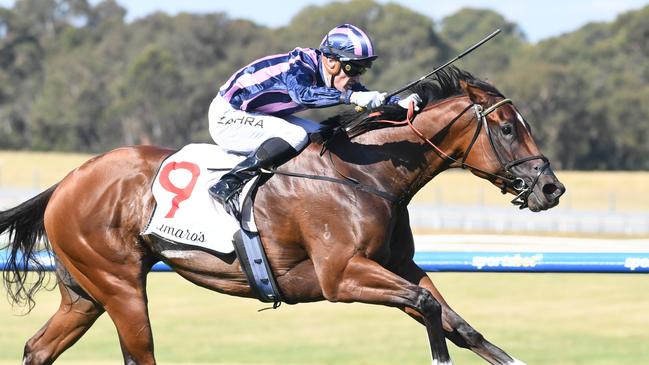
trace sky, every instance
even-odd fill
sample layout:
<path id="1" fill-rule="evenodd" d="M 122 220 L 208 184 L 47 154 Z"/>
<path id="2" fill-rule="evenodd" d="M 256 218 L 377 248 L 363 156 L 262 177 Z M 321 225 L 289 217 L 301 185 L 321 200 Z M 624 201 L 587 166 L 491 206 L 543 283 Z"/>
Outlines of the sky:
<path id="1" fill-rule="evenodd" d="M 508 20 L 518 24 L 531 42 L 573 31 L 590 22 L 612 21 L 618 15 L 626 11 L 638 9 L 649 4 L 649 0 L 449 0 L 445 1 L 403 0 L 378 0 L 379 3 L 393 2 L 417 11 L 437 21 L 465 7 L 491 9 L 501 14 Z M 172 15 L 181 12 L 200 13 L 221 11 L 228 13 L 231 17 L 249 19 L 259 24 L 275 27 L 286 25 L 296 13 L 308 5 L 324 5 L 332 0 L 289 0 L 277 1 L 265 0 L 233 1 L 196 0 L 116 0 L 120 5 L 128 10 L 127 19 L 132 20 L 145 16 L 156 11 L 163 11 Z M 11 6 L 14 0 L 0 0 L 0 5 Z M 99 0 L 91 0 L 93 4 Z"/>

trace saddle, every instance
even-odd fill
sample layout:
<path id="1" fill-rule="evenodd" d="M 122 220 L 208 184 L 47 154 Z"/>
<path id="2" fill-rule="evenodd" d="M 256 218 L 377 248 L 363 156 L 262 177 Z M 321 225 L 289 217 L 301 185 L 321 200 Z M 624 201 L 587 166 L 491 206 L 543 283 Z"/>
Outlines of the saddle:
<path id="1" fill-rule="evenodd" d="M 152 192 L 157 205 L 141 235 L 151 235 L 170 244 L 204 251 L 210 253 L 225 253 L 236 252 L 251 287 L 261 301 L 278 303 L 282 300 L 263 248 L 254 219 L 253 208 L 253 200 L 259 177 L 254 178 L 244 186 L 237 203 L 241 216 L 240 222 L 226 212 L 222 205 L 215 202 L 208 194 L 208 189 L 228 171 L 246 157 L 229 153 L 215 144 L 190 144 L 167 157 L 161 164 L 152 186 Z"/>

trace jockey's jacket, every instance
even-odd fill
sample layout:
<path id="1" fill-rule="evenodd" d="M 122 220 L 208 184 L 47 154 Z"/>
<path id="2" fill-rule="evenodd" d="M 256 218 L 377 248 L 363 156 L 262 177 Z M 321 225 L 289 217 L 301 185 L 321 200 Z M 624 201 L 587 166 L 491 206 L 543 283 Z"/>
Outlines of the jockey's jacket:
<path id="1" fill-rule="evenodd" d="M 348 104 L 352 91 L 368 91 L 361 83 L 354 84 L 349 91 L 342 92 L 332 87 L 327 87 L 323 79 L 320 50 L 310 48 L 296 48 L 288 54 L 280 54 L 268 56 L 257 60 L 237 71 L 220 89 L 219 94 L 236 109 L 249 112 L 258 112 L 279 117 L 289 115 L 310 108 L 319 108 L 328 107 L 340 104 Z"/>

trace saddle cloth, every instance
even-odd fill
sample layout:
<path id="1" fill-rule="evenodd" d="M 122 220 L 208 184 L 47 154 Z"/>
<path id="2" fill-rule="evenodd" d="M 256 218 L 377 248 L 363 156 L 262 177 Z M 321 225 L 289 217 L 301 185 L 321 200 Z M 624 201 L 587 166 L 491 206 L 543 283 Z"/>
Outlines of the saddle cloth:
<path id="1" fill-rule="evenodd" d="M 173 243 L 196 246 L 223 253 L 234 252 L 233 240 L 234 234 L 242 228 L 250 232 L 257 232 L 252 212 L 252 200 L 247 198 L 256 182 L 254 178 L 247 184 L 240 195 L 239 207 L 242 214 L 241 227 L 237 220 L 226 212 L 222 205 L 214 201 L 208 193 L 208 188 L 219 180 L 222 175 L 246 157 L 232 154 L 213 144 L 189 144 L 165 159 L 162 163 L 152 185 L 152 191 L 157 205 L 142 235 L 151 235 Z"/>

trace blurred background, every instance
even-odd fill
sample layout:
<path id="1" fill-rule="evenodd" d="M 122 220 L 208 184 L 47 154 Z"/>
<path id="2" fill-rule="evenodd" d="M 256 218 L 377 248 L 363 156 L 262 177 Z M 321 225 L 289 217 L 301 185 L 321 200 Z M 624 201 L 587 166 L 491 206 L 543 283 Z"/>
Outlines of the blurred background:
<path id="1" fill-rule="evenodd" d="M 370 33 L 380 57 L 362 81 L 368 88 L 391 91 L 429 72 L 499 27 L 503 33 L 455 65 L 491 82 L 513 101 L 531 125 L 536 140 L 567 189 L 559 206 L 543 214 L 517 210 L 496 188 L 462 171 L 446 171 L 418 193 L 409 208 L 418 246 L 438 252 L 497 252 L 514 255 L 564 252 L 595 253 L 649 253 L 649 1 L 497 1 L 318 1 L 250 2 L 176 1 L 0 0 L 0 209 L 7 209 L 49 187 L 93 155 L 124 145 L 153 144 L 176 148 L 191 142 L 209 142 L 206 110 L 221 84 L 236 70 L 258 57 L 302 47 L 317 47 L 325 33 L 339 23 L 352 22 Z M 382 364 L 429 363 L 424 330 L 397 310 L 361 305 L 306 304 L 257 313 L 262 303 L 223 296 L 194 286 L 167 272 L 150 275 L 151 310 L 158 360 L 163 363 L 240 364 Z M 433 272 L 431 276 L 453 307 L 487 337 L 529 364 L 596 364 L 649 363 L 648 315 L 649 285 L 646 274 Z M 19 363 L 24 343 L 58 307 L 58 292 L 42 291 L 30 316 L 0 299 L 0 365 Z M 106 315 L 58 362 L 65 364 L 120 364 L 119 341 Z M 455 364 L 484 364 L 467 351 L 453 349 Z M 320 121 L 340 110 L 333 108 L 302 114 Z M 649 269 L 649 260 L 637 262 L 636 268 Z"/>

